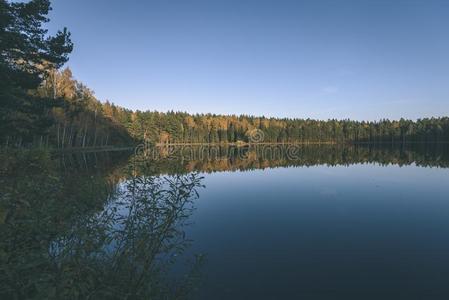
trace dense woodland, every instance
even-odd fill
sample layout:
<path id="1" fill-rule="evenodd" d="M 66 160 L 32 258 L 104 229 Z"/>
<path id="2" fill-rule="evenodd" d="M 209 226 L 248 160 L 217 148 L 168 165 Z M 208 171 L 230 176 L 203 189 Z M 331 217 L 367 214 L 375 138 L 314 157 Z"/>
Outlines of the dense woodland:
<path id="1" fill-rule="evenodd" d="M 34 0 L 27 3 L 11 3 L 4 0 L 0 0 L 0 132 L 1 144 L 5 146 L 31 147 L 42 146 L 61 149 L 82 147 L 131 146 L 144 140 L 154 143 L 240 143 L 249 142 L 248 134 L 255 129 L 263 130 L 263 143 L 346 143 L 363 142 L 372 143 L 445 142 L 449 141 L 449 118 L 426 118 L 415 121 L 402 119 L 397 121 L 383 120 L 372 122 L 365 122 L 346 120 L 283 119 L 249 116 L 198 114 L 193 115 L 182 112 L 133 111 L 96 99 L 92 90 L 73 78 L 70 69 L 59 70 L 64 64 L 73 48 L 69 32 L 65 29 L 50 37 L 42 26 L 48 20 L 46 16 L 51 8 L 48 0 Z"/>
<path id="2" fill-rule="evenodd" d="M 35 0 L 25 3 L 0 0 L 0 137 L 4 146 L 46 146 L 58 148 L 79 147 L 96 147 L 110 145 L 131 145 L 132 140 L 124 128 L 103 114 L 102 105 L 93 97 L 93 93 L 83 85 L 73 80 L 69 69 L 61 72 L 56 71 L 66 63 L 73 48 L 69 32 L 65 28 L 53 35 L 49 35 L 43 26 L 48 20 L 47 16 L 51 8 L 49 0 Z"/>
<path id="3" fill-rule="evenodd" d="M 307 119 L 283 119 L 247 116 L 230 116 L 207 114 L 190 115 L 186 113 L 178 112 L 161 113 L 157 112 L 131 112 L 111 105 L 114 118 L 120 121 L 135 139 L 147 138 L 153 141 L 177 143 L 234 143 L 239 141 L 248 142 L 248 136 L 255 129 L 261 129 L 264 134 L 263 142 L 272 143 L 326 143 L 369 142 L 373 143 L 384 142 L 436 142 L 449 141 L 449 118 L 433 118 L 414 121 L 402 119 L 398 121 L 383 120 L 376 122 L 363 122 L 347 120 L 332 120 L 322 121 Z M 109 103 L 105 106 L 109 108 Z"/>

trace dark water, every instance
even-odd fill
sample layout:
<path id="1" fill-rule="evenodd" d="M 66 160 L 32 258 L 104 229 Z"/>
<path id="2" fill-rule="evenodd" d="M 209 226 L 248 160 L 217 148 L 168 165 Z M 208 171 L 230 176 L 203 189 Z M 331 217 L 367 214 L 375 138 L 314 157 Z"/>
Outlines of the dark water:
<path id="1" fill-rule="evenodd" d="M 32 153 L 6 157 L 2 167 L 0 275 L 0 295 L 5 299 L 273 299 L 449 299 L 449 153 L 446 145 L 392 146 L 365 146 L 304 146 L 293 149 L 284 146 L 271 150 L 255 148 L 160 149 L 137 153 L 70 154 L 54 156 Z"/>

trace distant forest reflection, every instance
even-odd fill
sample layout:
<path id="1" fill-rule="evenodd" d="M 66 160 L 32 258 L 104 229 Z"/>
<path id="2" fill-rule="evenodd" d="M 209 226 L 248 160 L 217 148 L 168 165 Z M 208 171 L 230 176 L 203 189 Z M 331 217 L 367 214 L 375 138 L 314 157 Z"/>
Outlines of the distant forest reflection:
<path id="1" fill-rule="evenodd" d="M 331 166 L 374 163 L 382 165 L 396 164 L 400 166 L 413 164 L 425 167 L 440 167 L 445 168 L 449 167 L 449 144 L 436 143 L 428 144 L 385 144 L 364 144 L 346 145 L 334 144 L 312 145 L 252 145 L 243 147 L 225 146 L 179 146 L 157 147 L 143 150 L 139 149 L 134 159 L 138 161 L 150 161 L 154 172 L 166 174 L 185 173 L 196 171 L 205 172 L 228 171 L 239 171 L 280 167 L 295 167 L 321 165 Z"/>

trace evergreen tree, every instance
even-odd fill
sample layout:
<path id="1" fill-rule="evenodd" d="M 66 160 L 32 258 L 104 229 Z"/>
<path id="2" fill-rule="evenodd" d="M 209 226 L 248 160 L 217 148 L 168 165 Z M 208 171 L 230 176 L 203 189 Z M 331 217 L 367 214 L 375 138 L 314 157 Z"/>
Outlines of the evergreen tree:
<path id="1" fill-rule="evenodd" d="M 46 113 L 49 107 L 56 104 L 48 101 L 36 101 L 35 97 L 29 94 L 28 90 L 37 88 L 44 78 L 49 75 L 48 70 L 57 69 L 67 61 L 68 55 L 72 50 L 73 46 L 70 40 L 70 34 L 65 28 L 53 36 L 47 36 L 47 30 L 43 29 L 43 24 L 48 21 L 47 16 L 51 8 L 49 0 L 34 0 L 27 3 L 19 3 L 0 0 L 0 115 L 0 133 L 2 137 L 17 138 L 21 144 L 22 140 L 29 141 L 37 133 L 44 131 L 51 124 Z"/>

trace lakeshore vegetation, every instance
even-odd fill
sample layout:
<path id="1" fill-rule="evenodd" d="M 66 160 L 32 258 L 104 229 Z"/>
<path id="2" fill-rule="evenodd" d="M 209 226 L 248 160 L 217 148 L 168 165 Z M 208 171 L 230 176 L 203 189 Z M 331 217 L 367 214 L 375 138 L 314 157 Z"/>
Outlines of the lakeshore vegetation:
<path id="1" fill-rule="evenodd" d="M 73 78 L 71 70 L 67 68 L 61 70 L 73 48 L 69 32 L 65 28 L 50 37 L 42 25 L 48 21 L 47 14 L 51 8 L 49 0 L 35 0 L 25 3 L 18 3 L 0 0 L 0 142 L 4 147 L 47 147 L 60 149 L 75 148 L 119 146 L 131 146 L 144 140 L 156 143 L 236 143 L 248 141 L 248 133 L 255 129 L 263 130 L 263 142 L 272 143 L 398 143 L 421 142 L 429 143 L 449 141 L 449 117 L 434 118 L 367 121 L 272 118 L 243 115 L 190 114 L 182 112 L 135 111 L 96 99 L 92 90 Z"/>

